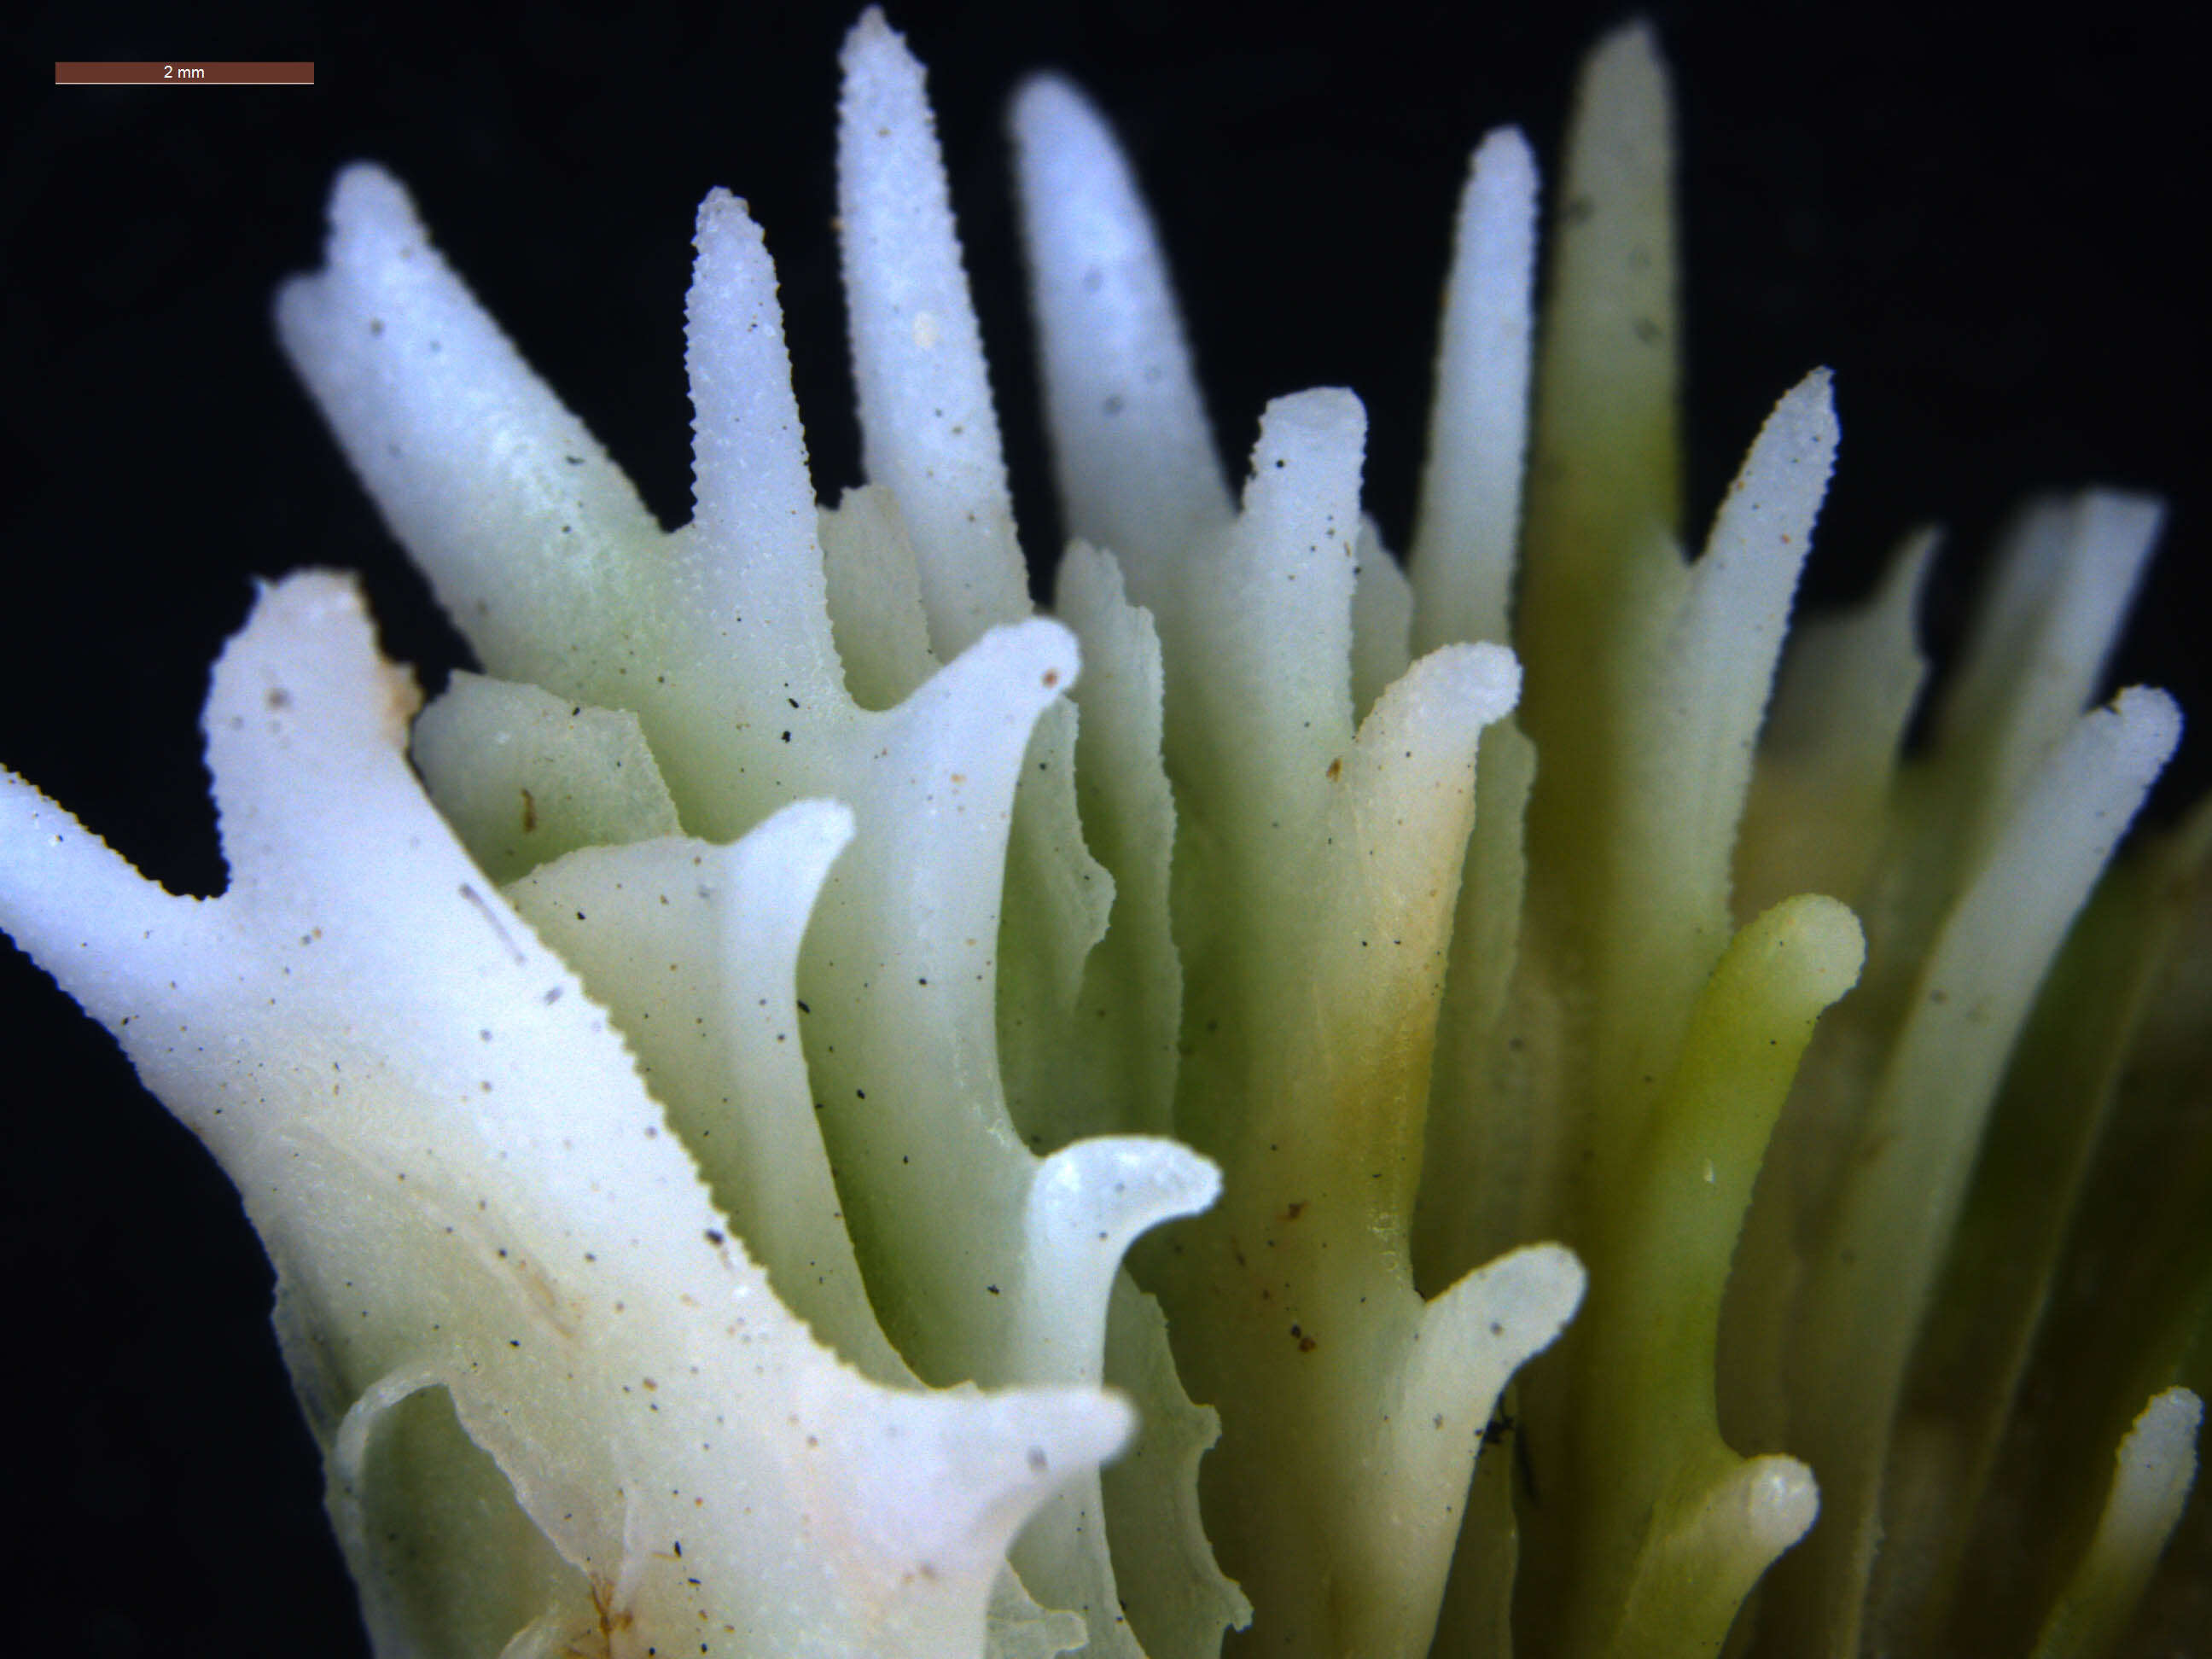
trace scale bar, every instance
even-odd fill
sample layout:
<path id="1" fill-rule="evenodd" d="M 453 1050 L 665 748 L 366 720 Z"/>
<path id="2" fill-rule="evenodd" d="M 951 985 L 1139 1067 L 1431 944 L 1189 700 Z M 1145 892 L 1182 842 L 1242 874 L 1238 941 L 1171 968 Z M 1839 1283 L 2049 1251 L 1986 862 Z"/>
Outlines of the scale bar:
<path id="1" fill-rule="evenodd" d="M 314 85 L 313 62 L 107 61 L 55 63 L 55 85 Z"/>

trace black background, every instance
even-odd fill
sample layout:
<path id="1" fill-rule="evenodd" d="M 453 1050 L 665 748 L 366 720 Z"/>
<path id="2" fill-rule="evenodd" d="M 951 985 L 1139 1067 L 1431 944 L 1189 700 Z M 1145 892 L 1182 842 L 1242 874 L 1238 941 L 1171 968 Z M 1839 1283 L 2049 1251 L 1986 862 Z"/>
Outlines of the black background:
<path id="1" fill-rule="evenodd" d="M 618 24 L 558 4 L 498 25 L 454 11 L 422 32 L 286 8 L 283 23 L 52 8 L 13 34 L 4 121 L 4 592 L 0 614 L 0 755 L 173 889 L 221 888 L 195 721 L 209 662 L 246 613 L 249 577 L 318 563 L 362 570 L 391 651 L 435 683 L 465 656 L 388 541 L 273 347 L 267 298 L 280 276 L 318 263 L 324 191 L 337 165 L 374 156 L 409 184 L 437 240 L 530 360 L 599 432 L 667 523 L 689 516 L 681 325 L 693 208 L 712 184 L 747 196 L 776 257 L 819 490 L 858 481 L 830 221 L 836 59 L 845 5 L 739 4 Z M 2063 33 L 2021 29 L 1995 11 L 1855 6 L 1788 11 L 1683 3 L 1652 7 L 1681 88 L 1693 520 L 1702 522 L 1771 401 L 1815 362 L 1836 368 L 1844 446 L 1807 585 L 1814 599 L 1857 594 L 1903 529 L 1934 519 L 1954 532 L 1926 623 L 1937 653 L 1955 640 L 1981 548 L 2010 502 L 2028 488 L 2100 480 L 2162 489 L 2174 504 L 2166 547 L 2118 666 L 2203 708 L 2204 278 L 2185 244 L 2205 204 L 2206 112 L 2195 65 L 2164 8 L 2112 5 L 2076 12 Z M 1054 545 L 998 114 L 1022 69 L 1057 64 L 1088 84 L 1131 144 L 1175 261 L 1210 400 L 1237 474 L 1266 398 L 1314 383 L 1351 384 L 1370 410 L 1370 501 L 1398 547 L 1410 520 L 1437 295 L 1466 154 L 1486 126 L 1517 121 L 1553 164 L 1576 57 L 1618 9 L 1360 3 L 1330 15 L 1283 7 L 982 1 L 893 8 L 931 75 L 1032 559 Z M 137 1085 L 112 1046 L 19 956 L 0 946 L 0 1226 L 12 1410 L 0 1443 L 12 1595 L 0 1648 L 91 1656 L 354 1654 L 362 1647 L 266 1320 L 270 1273 L 222 1176 Z M 313 88 L 52 88 L 52 60 L 177 55 L 315 60 Z M 2207 743 L 2190 735 L 2161 811 L 2203 787 Z"/>

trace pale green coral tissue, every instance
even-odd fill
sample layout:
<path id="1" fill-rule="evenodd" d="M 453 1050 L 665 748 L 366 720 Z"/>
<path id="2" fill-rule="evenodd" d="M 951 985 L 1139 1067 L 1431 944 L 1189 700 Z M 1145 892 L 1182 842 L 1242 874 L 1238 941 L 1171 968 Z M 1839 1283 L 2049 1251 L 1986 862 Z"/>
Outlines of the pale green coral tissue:
<path id="1" fill-rule="evenodd" d="M 1825 370 L 1782 398 L 1692 562 L 1680 540 L 1669 93 L 1648 29 L 1624 28 L 1592 55 L 1569 141 L 1539 331 L 1534 157 L 1510 130 L 1477 147 L 1460 214 L 1409 574 L 1360 511 L 1365 411 L 1334 388 L 1271 404 L 1241 494 L 1223 477 L 1160 249 L 1106 124 L 1065 82 L 1025 86 L 1012 118 L 1051 436 L 1071 535 L 1051 619 L 1032 614 L 982 353 L 919 64 L 872 10 L 847 43 L 838 200 L 867 486 L 817 508 L 762 231 L 724 191 L 700 207 L 686 358 L 695 409 L 695 518 L 668 533 L 435 254 L 398 184 L 364 165 L 337 181 L 325 267 L 283 290 L 280 337 L 380 508 L 479 657 L 425 710 L 341 576 L 275 582 L 217 664 L 204 724 L 229 887 L 204 902 L 163 894 L 21 780 L 0 787 L 0 923 L 99 1021 L 231 1175 L 278 1271 L 277 1335 L 326 1458 L 329 1510 L 380 1656 L 1342 1656 L 2161 1653 L 2207 1625 L 2206 1506 L 2188 1507 L 2212 1346 L 2212 1139 L 2205 1134 L 2212 811 L 2108 864 L 2179 730 L 2160 692 L 2088 707 L 2159 521 L 2155 503 L 2097 490 L 2027 513 L 1925 749 L 1904 757 L 1924 534 L 1865 609 L 1784 636 L 1838 441 Z"/>

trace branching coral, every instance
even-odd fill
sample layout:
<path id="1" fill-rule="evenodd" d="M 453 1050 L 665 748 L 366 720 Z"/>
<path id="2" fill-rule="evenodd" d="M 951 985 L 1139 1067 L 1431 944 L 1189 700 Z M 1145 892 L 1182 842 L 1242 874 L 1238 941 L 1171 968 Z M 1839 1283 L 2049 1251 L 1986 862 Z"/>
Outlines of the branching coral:
<path id="1" fill-rule="evenodd" d="M 916 65 L 872 15 L 848 44 L 840 206 L 869 486 L 817 518 L 761 234 L 726 194 L 701 207 L 690 320 L 696 517 L 670 535 L 445 270 L 392 180 L 363 168 L 339 182 L 327 265 L 279 307 L 287 349 L 479 659 L 413 726 L 417 784 L 399 759 L 410 703 L 341 583 L 301 576 L 270 591 L 219 669 L 207 726 L 232 885 L 207 902 L 160 896 L 27 787 L 7 796 L 6 918 L 232 1170 L 283 1275 L 278 1328 L 329 1461 L 332 1509 L 383 1647 L 779 1651 L 1204 1653 L 1249 1615 L 1257 1650 L 1391 1654 L 1520 1643 L 1524 1652 L 1715 1652 L 1731 1630 L 1789 1653 L 1939 1645 L 2027 1558 L 2048 1651 L 2095 1651 L 2127 1619 L 2186 1495 L 2204 1352 L 2202 823 L 2139 855 L 2055 956 L 2177 732 L 2155 692 L 2082 714 L 2156 521 L 2147 503 L 2096 492 L 2030 514 L 1927 755 L 1900 767 L 1920 548 L 1869 610 L 1808 635 L 1768 721 L 1768 690 L 1836 441 L 1825 374 L 1784 398 L 1692 564 L 1680 554 L 1667 92 L 1647 34 L 1625 31 L 1593 58 L 1564 173 L 1523 513 L 1534 170 L 1510 132 L 1478 150 L 1446 311 L 1432 454 L 1407 583 L 1358 511 L 1364 411 L 1338 391 L 1271 404 L 1239 504 L 1221 481 L 1158 251 L 1105 130 L 1069 88 L 1036 83 L 1015 114 L 1053 434 L 1072 532 L 1053 624 L 1028 616 L 988 386 Z M 2040 1468 L 2035 1437 L 2150 1398 L 2112 1483 Z M 2146 1194 L 2091 1179 L 2104 1120 L 2181 1149 Z M 2138 1295 L 2073 1304 L 2133 1268 L 2112 1255 L 2130 1210 L 2172 1234 Z M 2094 1374 L 2024 1370 L 2038 1327 L 2104 1320 Z M 1996 1525 L 2040 1480 L 2048 1523 L 2024 1540 Z"/>

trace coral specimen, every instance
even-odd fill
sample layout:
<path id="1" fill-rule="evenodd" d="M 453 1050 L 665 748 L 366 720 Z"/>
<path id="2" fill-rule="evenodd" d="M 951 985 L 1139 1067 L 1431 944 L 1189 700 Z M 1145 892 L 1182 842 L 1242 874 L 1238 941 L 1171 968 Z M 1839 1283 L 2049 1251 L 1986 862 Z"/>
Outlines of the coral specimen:
<path id="1" fill-rule="evenodd" d="M 1922 544 L 1865 611 L 1806 635 L 1768 721 L 1768 687 L 1836 441 L 1825 374 L 1776 409 L 1693 564 L 1680 556 L 1667 94 L 1645 33 L 1621 33 L 1593 58 L 1563 181 L 1524 512 L 1534 169 L 1514 134 L 1485 141 L 1464 205 L 1410 586 L 1358 514 L 1363 410 L 1340 392 L 1271 404 L 1238 506 L 1224 488 L 1156 249 L 1103 128 L 1065 85 L 1032 86 L 1015 112 L 1055 455 L 1072 532 L 1053 627 L 1028 613 L 992 406 L 917 69 L 872 16 L 848 45 L 840 207 L 869 487 L 816 519 L 761 233 L 726 194 L 701 207 L 690 319 L 696 516 L 670 536 L 445 270 L 389 178 L 356 169 L 335 193 L 328 263 L 280 308 L 288 350 L 490 678 L 459 675 L 401 744 L 412 701 L 329 578 L 273 588 L 220 668 L 207 723 L 231 886 L 208 903 L 159 897 L 27 789 L 8 797 L 9 920 L 231 1169 L 283 1277 L 278 1322 L 381 1647 L 667 1650 L 683 1632 L 740 1651 L 965 1652 L 1206 1652 L 1252 1597 L 1261 1650 L 1394 1653 L 1516 1637 L 1528 1652 L 1714 1651 L 1775 1557 L 1755 1630 L 1778 1652 L 1942 1642 L 1948 1620 L 2044 1617 L 2051 1651 L 2096 1650 L 2124 1621 L 2186 1494 L 2202 1367 L 2201 825 L 2142 854 L 2087 914 L 2040 1006 L 2037 989 L 2177 730 L 2157 693 L 2081 714 L 2157 523 L 2148 503 L 2095 492 L 2029 514 L 1926 756 L 1899 768 Z M 2049 1469 L 2052 1423 L 2093 1422 L 2106 1449 L 2150 1389 L 2108 1505 L 2099 1467 Z M 2117 1145 L 2174 1149 L 2148 1194 L 2091 1173 L 2104 1121 Z M 2088 1332 L 2095 1368 L 2027 1370 L 2038 1326 Z M 2143 1213 L 2171 1237 L 2148 1276 L 2112 1251 Z M 2027 1560 L 2050 1593 L 1985 1612 L 1986 1584 Z M 1585 1301 L 1575 1328 L 1497 1411 L 1499 1389 Z M 2041 1481 L 2042 1528 L 1994 1528 Z"/>

